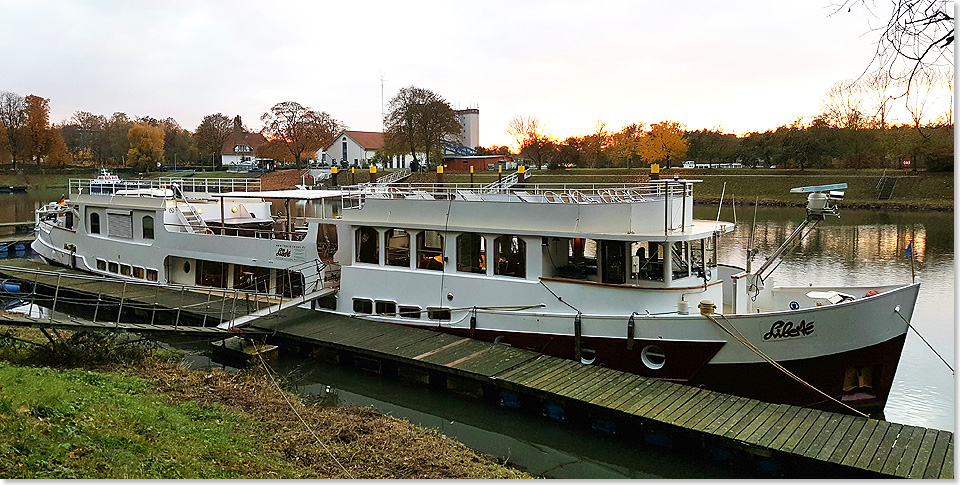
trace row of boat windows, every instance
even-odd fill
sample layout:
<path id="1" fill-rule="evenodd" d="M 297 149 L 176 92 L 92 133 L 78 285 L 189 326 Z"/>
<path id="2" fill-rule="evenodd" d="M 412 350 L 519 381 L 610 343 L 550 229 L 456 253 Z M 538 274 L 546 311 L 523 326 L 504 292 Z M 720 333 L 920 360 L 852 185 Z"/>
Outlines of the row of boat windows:
<path id="1" fill-rule="evenodd" d="M 133 238 L 133 217 L 129 214 L 116 214 L 107 212 L 107 230 L 109 236 L 114 237 Z M 146 215 L 141 218 L 141 238 L 150 240 L 154 239 L 155 231 L 154 216 Z M 89 215 L 89 234 L 102 234 L 101 219 L 101 214 L 97 212 L 91 212 Z"/>
<path id="2" fill-rule="evenodd" d="M 96 261 L 96 266 L 98 270 L 126 276 L 131 276 L 135 278 L 142 279 L 149 281 L 158 281 L 158 270 L 140 267 L 97 258 Z"/>
<path id="3" fill-rule="evenodd" d="M 421 318 L 424 312 L 419 306 L 398 305 L 396 302 L 383 300 L 373 300 L 362 298 L 353 298 L 353 312 L 359 314 L 374 314 L 388 316 L 394 316 L 399 315 L 401 318 L 417 320 Z M 433 307 L 428 307 L 426 311 L 428 319 L 433 320 L 442 320 L 449 321 L 451 318 L 451 312 L 449 308 Z"/>
<path id="4" fill-rule="evenodd" d="M 414 243 L 414 267 L 420 269 L 442 271 L 446 260 L 444 256 L 444 236 L 438 231 L 425 230 L 412 233 L 402 229 L 389 229 L 383 232 L 385 244 L 381 245 L 380 232 L 375 227 L 361 226 L 356 229 L 356 259 L 358 263 L 384 264 L 390 266 L 411 267 L 411 238 Z M 493 275 L 526 278 L 526 242 L 518 236 L 512 235 L 500 235 L 492 238 L 493 256 Z M 469 273 L 488 274 L 487 248 L 487 237 L 474 233 L 462 233 L 456 237 L 456 271 Z M 380 256 L 381 247 L 386 247 L 382 263 Z"/>

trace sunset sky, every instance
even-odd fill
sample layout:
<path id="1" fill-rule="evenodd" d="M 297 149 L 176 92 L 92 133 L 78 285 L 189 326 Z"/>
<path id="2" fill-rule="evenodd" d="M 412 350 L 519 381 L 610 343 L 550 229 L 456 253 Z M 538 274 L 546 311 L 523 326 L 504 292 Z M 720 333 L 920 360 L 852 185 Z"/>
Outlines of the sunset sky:
<path id="1" fill-rule="evenodd" d="M 871 60 L 877 35 L 868 31 L 882 23 L 861 8 L 834 14 L 829 0 L 790 2 L 750 1 L 726 2 L 553 1 L 411 2 L 353 0 L 348 2 L 164 1 L 160 2 L 0 0 L 3 30 L 0 35 L 0 90 L 49 97 L 54 123 L 68 118 L 76 111 L 176 119 L 185 129 L 194 130 L 207 113 L 240 114 L 246 126 L 259 131 L 261 115 L 275 103 L 291 100 L 328 113 L 354 130 L 381 130 L 381 79 L 385 103 L 402 87 L 413 85 L 438 92 L 456 108 L 479 107 L 481 145 L 512 144 L 507 125 L 516 116 L 537 116 L 547 132 L 559 138 L 592 133 L 601 119 L 612 132 L 631 122 L 681 121 L 689 129 L 718 128 L 739 134 L 771 128 L 817 114 L 825 93 L 834 82 L 858 77 Z"/>

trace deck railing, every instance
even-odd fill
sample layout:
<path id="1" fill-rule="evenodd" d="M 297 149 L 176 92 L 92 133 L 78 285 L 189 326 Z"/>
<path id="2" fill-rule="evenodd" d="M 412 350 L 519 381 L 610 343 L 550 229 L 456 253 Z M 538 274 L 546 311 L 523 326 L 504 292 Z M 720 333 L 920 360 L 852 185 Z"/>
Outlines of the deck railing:
<path id="1" fill-rule="evenodd" d="M 70 179 L 68 185 L 69 194 L 114 194 L 119 190 L 150 189 L 164 189 L 177 185 L 184 194 L 198 194 L 261 191 L 260 179 L 256 178 L 179 178 L 161 177 L 156 179 L 123 180 L 118 182 L 98 182 L 94 179 Z"/>
<path id="2" fill-rule="evenodd" d="M 394 184 L 388 187 L 375 187 L 363 185 L 342 187 L 342 209 L 362 208 L 365 199 L 398 199 L 486 201 L 528 203 L 565 203 L 588 204 L 611 203 L 631 203 L 661 200 L 665 197 L 684 197 L 693 195 L 693 183 L 700 180 L 663 180 L 663 181 L 634 184 L 535 184 L 523 183 L 508 187 L 500 187 L 494 192 L 487 192 L 486 187 L 476 184 Z"/>

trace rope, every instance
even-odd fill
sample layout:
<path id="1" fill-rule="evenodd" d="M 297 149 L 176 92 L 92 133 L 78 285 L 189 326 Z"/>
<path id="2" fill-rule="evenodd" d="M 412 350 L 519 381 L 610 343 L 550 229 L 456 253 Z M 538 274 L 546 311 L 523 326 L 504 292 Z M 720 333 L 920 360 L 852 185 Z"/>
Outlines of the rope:
<path id="1" fill-rule="evenodd" d="M 353 479 L 357 478 L 350 474 L 347 470 L 333 454 L 314 431 L 297 410 L 293 403 L 289 399 L 286 392 L 280 386 L 274 377 L 269 367 L 263 359 L 256 342 L 251 340 L 260 362 L 264 370 L 270 378 L 272 382 L 288 405 L 303 425 L 320 445 L 322 446 L 324 450 L 349 478 Z"/>
<path id="2" fill-rule="evenodd" d="M 918 336 L 930 349 L 951 371 L 955 375 L 954 369 L 941 355 L 903 316 L 900 312 L 898 306 L 895 310 L 895 312 L 906 324 L 910 329 L 914 331 Z"/>
<path id="3" fill-rule="evenodd" d="M 868 415 L 848 405 L 829 395 L 797 376 L 780 364 L 768 356 L 761 350 L 747 340 L 739 330 L 722 314 L 718 314 L 737 332 L 737 336 L 718 321 L 710 314 L 701 313 L 729 335 L 792 379 L 815 391 L 855 413 L 869 419 Z"/>
<path id="4" fill-rule="evenodd" d="M 541 279 L 538 283 L 541 285 L 552 295 L 559 301 L 575 311 L 579 314 L 583 313 L 578 309 L 565 301 L 548 287 L 546 285 Z"/>

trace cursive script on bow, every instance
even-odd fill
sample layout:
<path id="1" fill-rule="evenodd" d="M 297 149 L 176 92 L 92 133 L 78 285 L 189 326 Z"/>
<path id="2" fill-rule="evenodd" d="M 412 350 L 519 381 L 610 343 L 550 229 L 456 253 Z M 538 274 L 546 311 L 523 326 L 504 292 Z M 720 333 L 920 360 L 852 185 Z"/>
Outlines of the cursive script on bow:
<path id="1" fill-rule="evenodd" d="M 814 331 L 814 321 L 808 322 L 801 320 L 800 324 L 795 324 L 791 321 L 778 320 L 772 324 L 769 331 L 763 335 L 763 340 L 783 339 L 810 336 Z"/>

